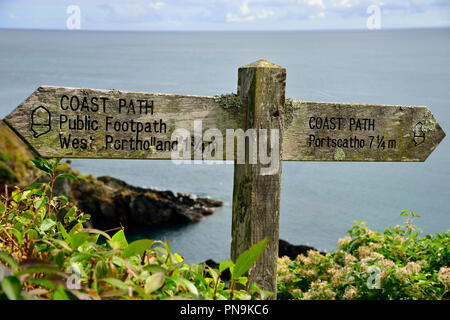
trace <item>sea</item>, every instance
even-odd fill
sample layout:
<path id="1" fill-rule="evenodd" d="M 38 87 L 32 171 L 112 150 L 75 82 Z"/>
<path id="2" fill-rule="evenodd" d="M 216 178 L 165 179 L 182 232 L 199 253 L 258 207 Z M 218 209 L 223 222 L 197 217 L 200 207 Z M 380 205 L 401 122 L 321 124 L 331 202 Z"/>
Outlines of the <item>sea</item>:
<path id="1" fill-rule="evenodd" d="M 41 85 L 63 86 L 201 95 L 216 95 L 236 92 L 238 67 L 263 58 L 287 68 L 286 97 L 309 101 L 428 106 L 445 132 L 450 133 L 450 29 L 431 29 L 344 31 L 235 32 L 125 32 L 0 30 L 0 118 L 7 115 Z M 294 244 L 306 244 L 325 251 L 336 249 L 336 243 L 356 221 L 365 221 L 369 228 L 378 231 L 404 222 L 405 218 L 400 216 L 401 210 L 409 210 L 421 216 L 414 221 L 426 234 L 447 232 L 450 226 L 450 140 L 447 136 L 425 162 L 415 163 L 321 162 L 282 162 L 280 237 Z M 141 238 L 160 240 L 167 239 L 173 251 L 182 255 L 187 263 L 198 263 L 209 259 L 220 260 L 229 259 L 231 240 L 233 165 L 204 164 L 176 165 L 170 161 L 91 159 L 72 160 L 72 167 L 86 174 L 114 176 L 136 186 L 190 193 L 197 196 L 222 200 L 225 204 L 212 215 L 197 223 L 156 229 L 145 227 L 125 230 L 130 241 Z"/>

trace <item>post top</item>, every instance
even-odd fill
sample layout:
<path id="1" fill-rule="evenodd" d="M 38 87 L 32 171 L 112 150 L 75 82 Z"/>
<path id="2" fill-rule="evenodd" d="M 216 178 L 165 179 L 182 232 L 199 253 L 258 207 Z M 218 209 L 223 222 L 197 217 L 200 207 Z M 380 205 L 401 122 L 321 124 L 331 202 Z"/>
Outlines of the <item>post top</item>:
<path id="1" fill-rule="evenodd" d="M 239 68 L 276 68 L 280 69 L 284 68 L 280 66 L 268 61 L 264 59 L 260 59 L 260 60 L 254 62 L 243 66 Z"/>

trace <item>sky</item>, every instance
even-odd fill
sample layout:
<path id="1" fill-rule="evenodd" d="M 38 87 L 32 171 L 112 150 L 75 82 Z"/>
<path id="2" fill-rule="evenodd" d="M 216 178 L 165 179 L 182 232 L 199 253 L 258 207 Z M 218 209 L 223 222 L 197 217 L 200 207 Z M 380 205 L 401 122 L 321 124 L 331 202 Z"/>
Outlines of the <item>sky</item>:
<path id="1" fill-rule="evenodd" d="M 450 27 L 450 0 L 228 0 L 110 0 L 0 0 L 0 28 L 48 29 L 115 30 L 208 30 L 220 31 L 247 30 L 327 30 L 350 29 L 381 29 L 435 27 Z"/>

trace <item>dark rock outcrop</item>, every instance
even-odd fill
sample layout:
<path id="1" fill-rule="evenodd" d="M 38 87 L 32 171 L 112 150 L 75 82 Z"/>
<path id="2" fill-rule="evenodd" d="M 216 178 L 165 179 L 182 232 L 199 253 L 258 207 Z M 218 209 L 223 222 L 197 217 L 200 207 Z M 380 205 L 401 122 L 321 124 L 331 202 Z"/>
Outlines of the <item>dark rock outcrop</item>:
<path id="1" fill-rule="evenodd" d="M 209 259 L 204 262 L 207 266 L 208 266 L 214 269 L 219 269 L 219 263 L 218 263 L 211 259 Z M 223 271 L 220 276 L 222 280 L 226 280 L 226 281 L 230 280 L 231 276 L 229 269 L 227 269 Z"/>
<path id="2" fill-rule="evenodd" d="M 75 181 L 66 179 L 59 180 L 55 185 L 55 194 L 65 195 L 81 210 L 91 215 L 91 223 L 96 228 L 105 230 L 121 226 L 127 227 L 134 226 L 158 226 L 168 224 L 181 224 L 199 221 L 214 212 L 214 207 L 222 206 L 222 202 L 205 198 L 194 198 L 191 194 L 179 193 L 175 194 L 170 191 L 160 191 L 132 186 L 116 178 L 106 176 L 97 178 L 83 179 Z"/>
<path id="3" fill-rule="evenodd" d="M 279 249 L 278 256 L 281 257 L 286 256 L 293 260 L 299 255 L 302 254 L 306 256 L 309 250 L 318 251 L 318 250 L 313 247 L 312 247 L 305 245 L 293 245 L 286 241 L 281 239 L 279 239 Z M 320 254 L 325 255 L 325 253 L 323 252 L 319 252 Z"/>

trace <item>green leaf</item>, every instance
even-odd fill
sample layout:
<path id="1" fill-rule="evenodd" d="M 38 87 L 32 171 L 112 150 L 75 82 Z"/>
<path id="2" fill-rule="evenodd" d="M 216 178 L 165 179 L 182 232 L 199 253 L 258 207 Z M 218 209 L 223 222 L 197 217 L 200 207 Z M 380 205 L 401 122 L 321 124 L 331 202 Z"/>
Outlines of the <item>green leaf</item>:
<path id="1" fill-rule="evenodd" d="M 52 282 L 49 280 L 41 278 L 30 278 L 26 280 L 27 283 L 31 283 L 34 284 L 47 288 L 51 290 L 55 290 L 56 289 L 56 285 Z"/>
<path id="2" fill-rule="evenodd" d="M 232 275 L 232 279 L 236 279 L 240 277 L 246 273 L 262 254 L 264 250 L 268 240 L 269 239 L 265 238 L 264 239 L 250 247 L 250 248 L 240 254 L 236 261 Z"/>
<path id="3" fill-rule="evenodd" d="M 26 187 L 27 190 L 30 189 L 38 188 L 44 185 L 46 183 L 40 182 L 37 182 L 33 183 L 27 186 Z"/>
<path id="4" fill-rule="evenodd" d="M 146 294 L 149 294 L 154 291 L 157 290 L 162 287 L 165 282 L 165 276 L 163 272 L 153 274 L 146 279 L 144 288 Z"/>
<path id="5" fill-rule="evenodd" d="M 94 275 L 97 280 L 104 278 L 107 274 L 108 268 L 107 264 L 103 261 L 98 261 L 95 267 L 95 270 Z"/>
<path id="6" fill-rule="evenodd" d="M 64 222 L 67 223 L 74 221 L 76 218 L 76 209 L 77 208 L 73 207 L 68 210 L 69 211 L 65 214 L 64 218 Z"/>
<path id="7" fill-rule="evenodd" d="M 52 254 L 54 257 L 54 262 L 59 266 L 57 267 L 62 268 L 64 264 L 65 256 L 63 250 L 58 249 L 54 249 L 52 252 Z"/>
<path id="8" fill-rule="evenodd" d="M 37 198 L 33 201 L 35 209 L 39 209 L 43 206 L 47 205 L 49 201 L 48 197 L 46 196 L 42 196 L 44 197 L 39 197 Z"/>
<path id="9" fill-rule="evenodd" d="M 70 237 L 66 230 L 62 224 L 63 223 L 58 222 L 57 225 L 58 231 L 62 234 L 63 238 L 67 240 L 69 237 L 70 239 Z"/>
<path id="10" fill-rule="evenodd" d="M 71 247 L 69 246 L 68 246 L 67 242 L 59 239 L 53 239 L 53 242 L 60 245 L 62 247 L 70 252 L 72 251 Z"/>
<path id="11" fill-rule="evenodd" d="M 32 219 L 21 216 L 15 216 L 14 219 L 24 225 L 27 225 L 31 223 Z"/>
<path id="12" fill-rule="evenodd" d="M 273 295 L 273 293 L 272 292 L 263 290 L 259 288 L 256 282 L 253 282 L 251 286 L 251 291 L 253 295 L 258 294 L 260 299 L 262 300 L 266 300 L 269 297 Z"/>
<path id="13" fill-rule="evenodd" d="M 48 163 L 45 159 L 41 159 L 37 160 L 31 160 L 31 161 L 36 168 L 46 173 L 47 174 L 51 175 L 51 169 Z"/>
<path id="14" fill-rule="evenodd" d="M 16 238 L 18 243 L 21 244 L 23 243 L 23 234 L 18 230 L 14 228 L 10 228 L 12 229 L 9 229 L 9 232 L 13 234 Z"/>
<path id="15" fill-rule="evenodd" d="M 55 198 L 55 199 L 60 201 L 64 203 L 64 204 L 69 202 L 68 198 L 65 196 L 62 195 Z"/>
<path id="16" fill-rule="evenodd" d="M 6 278 L 1 282 L 3 292 L 5 293 L 9 300 L 23 300 L 21 293 L 22 290 L 20 281 L 15 277 L 14 276 L 10 276 Z"/>
<path id="17" fill-rule="evenodd" d="M 111 241 L 108 241 L 109 245 L 114 249 L 125 249 L 128 245 L 123 229 L 117 232 L 112 236 Z"/>
<path id="18" fill-rule="evenodd" d="M 70 174 L 60 174 L 55 177 L 57 178 L 66 178 L 71 179 L 76 181 L 77 179 L 78 181 L 78 178 Z"/>
<path id="19" fill-rule="evenodd" d="M 2 215 L 6 210 L 5 206 L 1 201 L 0 203 L 0 215 Z"/>
<path id="20" fill-rule="evenodd" d="M 85 243 L 88 238 L 89 238 L 89 234 L 84 232 L 80 232 L 75 234 L 71 237 L 71 241 L 70 245 L 73 251 L 74 250 L 75 250 L 84 243 Z"/>
<path id="21" fill-rule="evenodd" d="M 145 266 L 145 270 L 153 274 L 153 273 L 164 272 L 166 271 L 166 269 L 160 265 L 152 264 L 154 265 L 147 265 Z"/>
<path id="22" fill-rule="evenodd" d="M 124 259 L 121 258 L 121 257 L 114 255 L 113 255 L 111 259 L 111 262 L 117 266 L 121 267 L 122 268 L 124 267 L 125 263 Z"/>
<path id="23" fill-rule="evenodd" d="M 125 250 L 123 255 L 127 258 L 130 257 L 142 254 L 143 253 L 149 248 L 150 248 L 153 243 L 153 241 L 146 239 L 140 239 L 142 240 L 137 240 L 129 244 L 127 248 Z"/>
<path id="24" fill-rule="evenodd" d="M 177 280 L 177 281 L 185 286 L 189 291 L 190 292 L 196 296 L 200 295 L 199 294 L 197 289 L 194 284 L 186 279 L 182 278 L 181 278 Z"/>
<path id="25" fill-rule="evenodd" d="M 12 196 L 13 200 L 17 203 L 18 203 L 26 199 L 30 196 L 32 195 L 31 190 L 22 191 L 20 190 L 16 190 L 18 191 L 13 191 Z"/>
<path id="26" fill-rule="evenodd" d="M 215 284 L 218 280 L 218 276 L 217 272 L 213 269 L 211 267 L 207 266 L 207 269 L 210 274 L 212 277 L 214 281 Z"/>
<path id="27" fill-rule="evenodd" d="M 221 273 L 225 270 L 229 268 L 234 265 L 234 263 L 230 261 L 226 260 L 225 260 L 221 262 L 220 261 L 219 268 L 219 273 Z"/>
<path id="28" fill-rule="evenodd" d="M 111 285 L 120 289 L 127 290 L 128 290 L 128 285 L 126 284 L 122 281 L 118 279 L 112 278 L 104 278 L 106 279 L 102 279 L 102 281 L 107 283 Z"/>
<path id="29" fill-rule="evenodd" d="M 57 289 L 55 291 L 53 296 L 53 300 L 70 300 L 70 299 L 65 291 L 64 287 L 62 285 L 58 285 Z"/>
<path id="30" fill-rule="evenodd" d="M 112 239 L 108 234 L 103 231 L 96 229 L 86 228 L 82 230 L 85 232 L 101 235 L 110 240 L 112 240 Z"/>
<path id="31" fill-rule="evenodd" d="M 31 275 L 37 273 L 52 274 L 60 276 L 64 278 L 68 277 L 67 276 L 64 272 L 60 271 L 56 266 L 47 264 L 34 264 L 32 265 L 27 267 L 19 271 L 14 275 L 18 276 L 18 277 L 22 275 L 29 274 Z"/>
<path id="32" fill-rule="evenodd" d="M 179 263 L 183 262 L 184 258 L 177 253 L 174 253 L 172 254 L 174 259 L 176 262 L 176 263 L 180 264 Z"/>
<path id="33" fill-rule="evenodd" d="M 40 230 L 43 231 L 47 231 L 53 227 L 53 226 L 57 224 L 56 223 L 54 220 L 50 219 L 45 219 L 42 223 L 40 227 Z"/>
<path id="34" fill-rule="evenodd" d="M 71 236 L 75 236 L 74 235 L 80 232 L 78 231 L 84 228 L 84 226 L 80 223 L 76 223 L 71 229 L 69 232 L 70 237 Z"/>
<path id="35" fill-rule="evenodd" d="M 24 231 L 24 235 L 28 234 L 28 239 L 30 240 L 34 240 L 38 239 L 39 236 L 38 235 L 37 231 L 34 229 L 27 229 L 25 233 Z"/>
<path id="36" fill-rule="evenodd" d="M 247 284 L 248 278 L 246 277 L 240 277 L 237 279 L 237 283 L 239 283 L 244 286 Z"/>
<path id="37" fill-rule="evenodd" d="M 12 269 L 15 273 L 16 272 L 19 266 L 15 259 L 8 254 L 8 253 L 1 251 L 0 252 L 0 260 L 7 263 Z"/>

